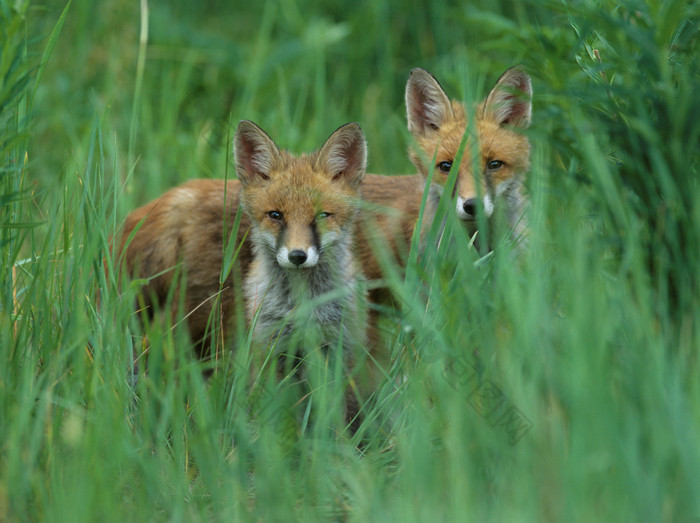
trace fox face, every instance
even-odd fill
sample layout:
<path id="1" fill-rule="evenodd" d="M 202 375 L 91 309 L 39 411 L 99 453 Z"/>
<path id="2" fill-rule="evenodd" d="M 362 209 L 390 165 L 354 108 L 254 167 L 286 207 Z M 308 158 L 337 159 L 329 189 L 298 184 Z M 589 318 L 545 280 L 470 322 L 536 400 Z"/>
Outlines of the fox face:
<path id="1" fill-rule="evenodd" d="M 362 317 L 362 293 L 357 284 L 362 276 L 356 262 L 353 247 L 354 220 L 359 199 L 359 187 L 365 173 L 367 152 L 363 133 L 356 124 L 348 124 L 335 131 L 318 152 L 296 156 L 280 150 L 265 132 L 251 122 L 242 121 L 233 140 L 237 172 L 242 185 L 240 202 L 251 223 L 251 243 L 253 258 L 244 282 L 248 320 L 256 319 L 253 332 L 257 340 L 274 339 L 282 335 L 293 345 L 299 342 L 293 339 L 301 333 L 304 343 L 310 339 L 324 345 L 334 345 L 341 338 L 345 347 L 351 347 L 365 340 L 365 323 Z"/>
<path id="2" fill-rule="evenodd" d="M 253 122 L 244 121 L 239 124 L 234 140 L 234 151 L 238 176 L 242 184 L 241 202 L 252 223 L 253 247 L 256 253 L 275 260 L 280 268 L 296 271 L 315 268 L 325 254 L 340 243 L 350 244 L 359 186 L 364 176 L 367 154 L 363 132 L 356 124 L 348 124 L 338 129 L 317 153 L 295 156 L 279 149 L 269 136 Z"/>
<path id="3" fill-rule="evenodd" d="M 492 216 L 497 199 L 505 200 L 510 215 L 521 208 L 522 198 L 520 191 L 523 173 L 529 168 L 529 142 L 521 131 L 529 126 L 531 115 L 531 102 L 532 92 L 530 78 L 522 69 L 516 67 L 505 72 L 486 98 L 476 109 L 473 122 L 469 122 L 467 112 L 463 104 L 449 99 L 436 79 L 425 70 L 415 69 L 411 72 L 406 89 L 406 103 L 408 127 L 421 154 L 412 149 L 410 153 L 411 159 L 425 179 L 433 171 L 431 188 L 441 196 L 451 170 L 458 169 L 455 190 L 457 216 L 467 224 L 475 224 L 480 196 L 486 217 Z M 459 166 L 455 162 L 465 131 L 470 133 Z M 427 165 L 435 158 L 434 165 Z M 519 217 L 513 216 L 513 222 Z"/>

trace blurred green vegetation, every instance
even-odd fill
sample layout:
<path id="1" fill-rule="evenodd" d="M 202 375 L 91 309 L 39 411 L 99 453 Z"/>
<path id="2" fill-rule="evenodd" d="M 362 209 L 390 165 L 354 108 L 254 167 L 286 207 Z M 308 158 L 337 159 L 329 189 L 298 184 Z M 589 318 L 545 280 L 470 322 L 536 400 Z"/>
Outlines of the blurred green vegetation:
<path id="1" fill-rule="evenodd" d="M 700 375 L 699 371 L 700 221 L 698 166 L 700 123 L 698 44 L 700 4 L 673 0 L 477 2 L 308 2 L 304 1 L 147 3 L 121 0 L 30 3 L 0 0 L 0 463 L 0 521 L 195 520 L 512 521 L 615 520 L 692 521 L 700 517 Z M 444 242 L 390 284 L 403 301 L 400 330 L 389 344 L 395 358 L 387 379 L 366 406 L 366 420 L 355 439 L 332 430 L 340 414 L 332 369 L 318 365 L 319 386 L 303 402 L 274 380 L 250 387 L 246 333 L 210 379 L 204 379 L 181 326 L 137 325 L 132 307 L 139 284 L 118 282 L 103 270 L 111 237 L 130 210 L 191 177 L 234 177 L 229 142 L 239 119 L 251 119 L 270 132 L 280 146 L 295 151 L 314 149 L 343 122 L 358 121 L 368 137 L 371 173 L 411 173 L 402 93 L 411 67 L 431 70 L 451 96 L 473 103 L 483 97 L 507 67 L 523 63 L 533 79 L 532 166 L 528 183 L 532 202 L 530 251 L 517 263 L 502 241 L 488 257 L 478 257 L 448 212 L 447 232 L 456 241 Z M 144 333 L 150 341 L 148 374 L 131 376 L 132 351 L 142 349 Z"/>

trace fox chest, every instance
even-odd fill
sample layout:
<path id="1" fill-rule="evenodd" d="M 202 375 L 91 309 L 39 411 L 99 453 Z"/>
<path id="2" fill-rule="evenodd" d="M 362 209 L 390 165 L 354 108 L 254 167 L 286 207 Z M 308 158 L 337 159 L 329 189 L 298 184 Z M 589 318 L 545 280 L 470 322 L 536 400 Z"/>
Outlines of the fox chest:
<path id="1" fill-rule="evenodd" d="M 328 299 L 326 286 L 302 273 L 298 275 L 271 274 L 262 263 L 254 262 L 247 277 L 245 287 L 247 302 L 248 319 L 256 322 L 254 330 L 256 334 L 264 334 L 274 331 L 288 332 L 295 328 L 310 328 L 321 327 L 323 332 L 336 338 L 340 333 L 340 327 L 343 321 L 343 315 L 349 305 L 352 310 L 351 299 Z"/>

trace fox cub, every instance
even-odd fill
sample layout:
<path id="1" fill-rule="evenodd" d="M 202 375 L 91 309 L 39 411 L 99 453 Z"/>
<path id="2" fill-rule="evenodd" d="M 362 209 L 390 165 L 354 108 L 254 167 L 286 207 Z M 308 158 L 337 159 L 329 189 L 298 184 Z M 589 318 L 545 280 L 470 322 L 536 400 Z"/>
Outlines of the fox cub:
<path id="1" fill-rule="evenodd" d="M 252 122 L 242 121 L 233 139 L 237 173 L 242 185 L 240 196 L 241 205 L 250 221 L 250 240 L 253 256 L 244 284 L 248 320 L 254 325 L 253 336 L 259 340 L 276 340 L 280 335 L 288 340 L 293 331 L 332 349 L 342 339 L 344 354 L 349 355 L 354 347 L 365 342 L 365 320 L 362 316 L 364 296 L 359 286 L 362 276 L 354 255 L 354 231 L 360 185 L 365 174 L 367 155 L 366 143 L 361 129 L 355 124 L 344 125 L 334 132 L 318 152 L 296 156 L 280 150 L 266 133 Z"/>
<path id="2" fill-rule="evenodd" d="M 517 240 L 523 240 L 527 229 L 524 213 L 527 201 L 523 190 L 525 173 L 529 167 L 530 144 L 522 131 L 528 127 L 531 119 L 531 105 L 532 91 L 530 78 L 522 68 L 514 67 L 504 73 L 485 99 L 476 109 L 471 124 L 464 104 L 450 100 L 436 79 L 428 72 L 419 68 L 412 70 L 406 86 L 406 104 L 408 127 L 417 147 L 409 149 L 410 158 L 425 180 L 433 170 L 428 211 L 434 212 L 451 170 L 458 169 L 456 180 L 456 213 L 472 235 L 477 230 L 477 209 L 481 206 L 486 217 L 493 218 L 499 206 L 503 209 L 507 225 Z M 465 132 L 474 133 L 469 136 L 459 165 L 454 164 Z"/>
<path id="3" fill-rule="evenodd" d="M 269 335 L 283 318 L 289 318 L 298 306 L 319 302 L 309 317 L 328 343 L 342 337 L 347 343 L 364 341 L 364 322 L 359 316 L 361 295 L 355 285 L 361 274 L 353 256 L 353 231 L 359 187 L 365 173 L 367 152 L 363 133 L 357 125 L 349 124 L 337 130 L 318 153 L 296 157 L 279 149 L 261 129 L 251 122 L 243 121 L 233 138 L 239 180 L 193 180 L 173 189 L 127 215 L 116 252 L 125 257 L 125 268 L 132 277 L 146 278 L 139 305 L 149 317 L 167 301 L 171 301 L 173 318 L 181 301 L 191 337 L 201 356 L 207 356 L 220 338 L 211 339 L 211 315 L 215 310 L 222 326 L 224 342 L 229 340 L 241 294 L 250 320 L 260 308 L 255 329 L 256 336 Z M 239 249 L 233 270 L 220 282 L 226 241 L 233 241 Z M 245 208 L 235 237 L 229 238 L 240 205 Z M 185 273 L 184 297 L 178 298 L 181 286 L 175 284 L 177 276 Z M 322 294 L 337 290 L 333 299 L 325 300 Z M 243 289 L 237 284 L 243 279 Z"/>
<path id="4" fill-rule="evenodd" d="M 416 144 L 408 150 L 410 158 L 418 170 L 419 174 L 387 176 L 367 174 L 362 184 L 363 198 L 375 211 L 362 214 L 358 242 L 358 254 L 366 279 L 371 280 L 382 278 L 383 274 L 372 244 L 385 246 L 399 264 L 404 263 L 420 210 L 422 198 L 429 172 L 433 171 L 422 227 L 421 236 L 430 228 L 449 173 L 454 168 L 458 169 L 456 184 L 456 214 L 472 236 L 476 231 L 479 195 L 486 218 L 492 218 L 499 207 L 504 212 L 508 227 L 523 246 L 527 231 L 527 221 L 524 215 L 527 205 L 527 198 L 524 192 L 524 177 L 529 165 L 530 145 L 523 132 L 530 124 L 532 90 L 529 76 L 521 67 L 514 67 L 504 73 L 485 99 L 475 110 L 471 127 L 466 108 L 461 102 L 449 99 L 437 80 L 427 71 L 417 68 L 411 71 L 405 90 L 405 97 L 408 128 Z M 392 296 L 387 288 L 374 287 L 369 295 L 373 303 L 389 303 Z M 460 165 L 453 167 L 464 133 L 472 131 L 474 138 L 468 137 Z M 473 144 L 478 152 L 478 158 L 472 158 Z M 435 165 L 430 165 L 434 157 Z"/>

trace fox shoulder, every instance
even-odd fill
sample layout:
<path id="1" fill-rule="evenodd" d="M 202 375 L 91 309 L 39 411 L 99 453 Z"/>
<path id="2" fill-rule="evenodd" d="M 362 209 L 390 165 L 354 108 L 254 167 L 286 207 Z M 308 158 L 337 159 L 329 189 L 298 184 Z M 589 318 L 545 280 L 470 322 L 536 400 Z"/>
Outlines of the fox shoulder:
<path id="1" fill-rule="evenodd" d="M 182 248 L 205 237 L 220 245 L 224 219 L 232 223 L 237 211 L 240 186 L 239 181 L 207 180 L 203 179 L 190 181 L 168 191 L 161 196 L 130 213 L 125 220 L 119 241 L 119 255 L 124 257 L 127 269 L 133 276 L 146 277 L 161 273 L 175 266 L 179 258 L 184 254 Z"/>

